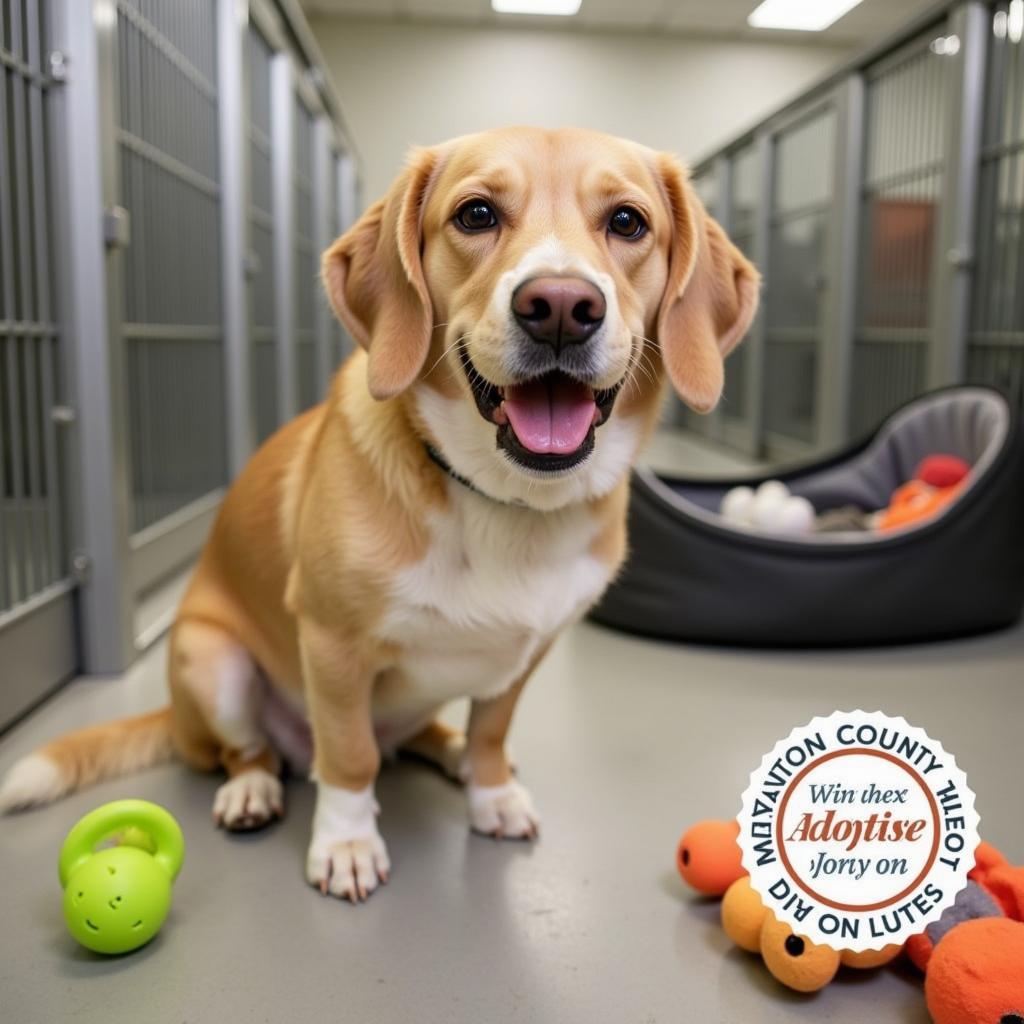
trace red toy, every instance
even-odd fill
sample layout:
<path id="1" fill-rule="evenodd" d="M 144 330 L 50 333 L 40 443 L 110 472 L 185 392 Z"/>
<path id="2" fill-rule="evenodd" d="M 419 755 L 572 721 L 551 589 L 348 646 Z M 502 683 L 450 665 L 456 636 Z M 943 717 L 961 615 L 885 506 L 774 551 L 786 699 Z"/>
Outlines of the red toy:
<path id="1" fill-rule="evenodd" d="M 970 466 L 963 460 L 955 456 L 938 454 L 926 457 L 917 467 L 912 479 L 898 488 L 891 497 L 889 506 L 878 513 L 875 522 L 876 529 L 883 532 L 909 526 L 936 515 L 955 500 L 964 488 L 970 471 Z"/>

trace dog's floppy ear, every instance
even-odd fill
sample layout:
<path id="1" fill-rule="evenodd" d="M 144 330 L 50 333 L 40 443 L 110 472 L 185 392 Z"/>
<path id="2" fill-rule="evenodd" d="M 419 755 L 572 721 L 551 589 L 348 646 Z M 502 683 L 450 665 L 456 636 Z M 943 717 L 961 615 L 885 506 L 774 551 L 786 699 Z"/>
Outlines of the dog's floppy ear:
<path id="1" fill-rule="evenodd" d="M 359 221 L 324 253 L 320 270 L 333 310 L 360 346 L 368 351 L 368 387 L 374 399 L 392 398 L 412 384 L 423 367 L 429 347 L 432 327 L 432 309 L 421 261 L 421 222 L 426 193 L 437 163 L 436 153 L 428 148 L 414 151 L 408 165 L 384 198 L 370 207 Z"/>
<path id="2" fill-rule="evenodd" d="M 661 155 L 658 167 L 670 206 L 673 233 L 667 282 L 658 317 L 657 335 L 667 373 L 677 393 L 693 409 L 702 413 L 711 411 L 720 399 L 724 382 L 723 359 L 746 333 L 757 309 L 760 278 L 758 272 L 726 236 L 720 226 L 707 213 L 689 185 L 684 167 L 672 156 Z"/>

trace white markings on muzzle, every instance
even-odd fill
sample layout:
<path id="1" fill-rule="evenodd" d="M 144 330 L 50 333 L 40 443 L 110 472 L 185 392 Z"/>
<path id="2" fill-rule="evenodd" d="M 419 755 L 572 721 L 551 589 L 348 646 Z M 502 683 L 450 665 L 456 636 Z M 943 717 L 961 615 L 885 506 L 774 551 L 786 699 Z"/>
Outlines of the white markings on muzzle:
<path id="1" fill-rule="evenodd" d="M 501 275 L 496 284 L 491 298 L 489 318 L 494 324 L 501 324 L 506 341 L 511 343 L 519 337 L 520 330 L 513 316 L 511 306 L 513 294 L 520 285 L 533 278 L 545 276 L 570 276 L 583 278 L 597 286 L 603 294 L 606 305 L 605 322 L 593 336 L 592 343 L 594 352 L 600 354 L 595 368 L 598 374 L 606 372 L 610 359 L 605 342 L 609 331 L 616 334 L 623 329 L 614 281 L 609 274 L 601 272 L 586 260 L 571 252 L 553 232 L 528 250 L 516 265 Z"/>

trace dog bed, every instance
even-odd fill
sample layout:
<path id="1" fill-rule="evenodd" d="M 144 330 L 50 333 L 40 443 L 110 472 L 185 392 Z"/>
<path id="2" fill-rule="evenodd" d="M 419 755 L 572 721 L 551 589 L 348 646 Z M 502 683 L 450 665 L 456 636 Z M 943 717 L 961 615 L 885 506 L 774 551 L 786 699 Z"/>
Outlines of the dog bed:
<path id="1" fill-rule="evenodd" d="M 771 476 L 809 500 L 818 512 L 846 505 L 880 509 L 926 455 L 943 452 L 961 457 L 973 468 L 966 487 L 942 514 L 891 533 L 851 532 L 781 536 L 733 526 L 716 513 L 727 490 L 741 482 L 755 486 L 765 479 L 718 481 L 664 477 L 642 469 L 633 474 L 629 522 L 631 552 L 621 575 L 591 615 L 597 622 L 627 631 L 666 639 L 764 646 L 811 646 L 876 644 L 950 637 L 1007 626 L 1019 619 L 1024 598 L 1024 449 L 1019 413 L 1000 392 L 982 386 L 960 386 L 929 393 L 896 410 L 871 436 L 830 457 Z"/>

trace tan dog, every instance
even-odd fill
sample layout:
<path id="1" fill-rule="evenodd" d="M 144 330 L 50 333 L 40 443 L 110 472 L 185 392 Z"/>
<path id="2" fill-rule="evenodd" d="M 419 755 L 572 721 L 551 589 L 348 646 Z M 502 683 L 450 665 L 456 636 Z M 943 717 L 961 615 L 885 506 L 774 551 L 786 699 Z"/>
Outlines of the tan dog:
<path id="1" fill-rule="evenodd" d="M 338 372 L 327 401 L 291 422 L 261 448 L 229 491 L 181 607 L 170 641 L 170 709 L 65 736 L 14 766 L 0 796 L 6 808 L 43 802 L 85 784 L 177 754 L 194 766 L 228 772 L 215 800 L 214 817 L 226 828 L 256 827 L 282 811 L 279 756 L 311 769 L 319 791 L 306 872 L 311 883 L 337 896 L 362 899 L 388 877 L 388 855 L 377 827 L 374 788 L 381 752 L 406 747 L 432 758 L 467 783 L 471 826 L 505 837 L 533 837 L 539 820 L 526 790 L 511 774 L 504 744 L 520 690 L 556 634 L 596 602 L 625 556 L 628 470 L 657 419 L 663 371 L 693 409 L 710 411 L 723 389 L 723 357 L 744 335 L 757 307 L 758 275 L 703 209 L 675 158 L 590 131 L 514 128 L 470 136 L 416 152 L 390 192 L 323 256 L 323 277 L 332 305 L 361 348 Z M 434 721 L 444 703 L 466 695 L 473 701 L 465 737 Z"/>

